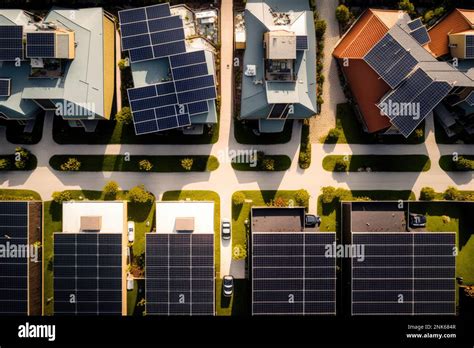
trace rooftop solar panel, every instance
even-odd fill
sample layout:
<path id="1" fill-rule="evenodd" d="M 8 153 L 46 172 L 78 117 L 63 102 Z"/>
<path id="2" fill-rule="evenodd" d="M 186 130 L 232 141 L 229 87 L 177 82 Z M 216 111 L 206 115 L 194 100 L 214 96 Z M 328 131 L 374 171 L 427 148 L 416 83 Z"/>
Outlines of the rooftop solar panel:
<path id="1" fill-rule="evenodd" d="M 205 58 L 205 54 L 203 50 L 198 51 L 190 52 L 172 56 L 171 55 L 170 60 L 172 68 L 175 68 L 188 65 L 192 65 L 200 63 L 205 63 L 206 59 Z"/>
<path id="2" fill-rule="evenodd" d="M 10 25 L 2 26 L 0 24 L 0 61 L 14 61 L 18 59 L 23 59 L 23 26 Z"/>
<path id="3" fill-rule="evenodd" d="M 214 287 L 214 234 L 163 234 L 151 233 L 146 235 L 146 313 L 152 315 L 214 315 L 215 292 Z"/>
<path id="4" fill-rule="evenodd" d="M 177 92 L 181 92 L 198 89 L 208 87 L 212 87 L 216 84 L 214 84 L 214 79 L 213 75 L 206 75 L 204 76 L 203 76 L 192 78 L 185 80 L 176 81 L 175 83 Z"/>
<path id="5" fill-rule="evenodd" d="M 420 45 L 424 45 L 430 42 L 431 40 L 429 36 L 428 32 L 425 26 L 423 26 L 419 28 L 410 32 L 410 34 Z"/>
<path id="6" fill-rule="evenodd" d="M 179 16 L 172 16 L 168 17 L 158 19 L 150 20 L 149 19 L 148 24 L 150 33 L 174 29 L 181 28 L 183 27 L 183 23 L 181 17 Z"/>
<path id="7" fill-rule="evenodd" d="M 148 32 L 148 27 L 147 23 L 144 21 L 142 22 L 135 22 L 121 25 L 121 36 L 124 37 L 133 36 L 143 34 L 147 34 Z"/>
<path id="8" fill-rule="evenodd" d="M 144 61 L 148 60 L 153 59 L 153 52 L 152 47 L 141 47 L 143 48 L 131 49 L 129 52 L 131 61 L 134 62 Z"/>
<path id="9" fill-rule="evenodd" d="M 145 7 L 147 16 L 148 19 L 153 19 L 170 16 L 171 15 L 169 3 L 164 3 L 162 4 L 161 4 Z"/>
<path id="10" fill-rule="evenodd" d="M 186 104 L 194 102 L 212 99 L 216 99 L 216 92 L 215 87 L 210 87 L 206 88 L 200 89 L 179 93 L 178 94 L 178 100 L 180 104 Z"/>
<path id="11" fill-rule="evenodd" d="M 176 29 L 164 31 L 153 33 L 150 35 L 151 39 L 153 45 L 159 45 L 165 43 L 177 41 L 181 41 L 185 39 L 184 29 L 182 27 Z"/>
<path id="12" fill-rule="evenodd" d="M 308 48 L 308 41 L 307 36 L 297 36 L 296 39 L 296 49 L 299 50 L 307 50 Z"/>
<path id="13" fill-rule="evenodd" d="M 202 63 L 200 64 L 190 65 L 188 66 L 176 68 L 172 69 L 173 77 L 175 81 L 183 79 L 188 79 L 194 77 L 206 75 L 210 72 L 208 72 L 207 64 L 206 63 Z"/>
<path id="14" fill-rule="evenodd" d="M 415 30 L 423 26 L 423 24 L 420 17 L 416 19 L 407 23 L 408 26 L 411 31 Z"/>
<path id="15" fill-rule="evenodd" d="M 470 106 L 474 106 L 474 91 L 472 91 L 465 100 L 465 102 L 469 104 Z"/>
<path id="16" fill-rule="evenodd" d="M 126 37 L 122 37 L 122 46 L 124 50 L 126 50 L 143 47 L 150 46 L 151 42 L 150 41 L 150 35 L 147 33 L 144 34 Z"/>
<path id="17" fill-rule="evenodd" d="M 373 232 L 369 233 L 352 233 L 352 244 L 366 243 L 365 260 L 352 259 L 352 315 L 416 315 L 435 314 L 439 315 L 456 314 L 455 303 L 455 257 L 453 253 L 455 242 L 455 233 L 431 233 L 427 232 L 381 233 Z M 398 255 L 395 250 L 402 251 Z"/>
<path id="18" fill-rule="evenodd" d="M 335 242 L 335 233 L 305 232 L 271 233 L 252 232 L 252 315 L 298 315 L 335 314 L 335 259 L 324 257 L 325 245 Z"/>
<path id="19" fill-rule="evenodd" d="M 180 41 L 178 41 L 164 44 L 156 45 L 153 46 L 153 53 L 155 58 L 167 57 L 168 56 L 185 52 L 186 48 L 184 40 Z"/>
<path id="20" fill-rule="evenodd" d="M 118 12 L 120 24 L 124 24 L 128 23 L 137 22 L 143 21 L 147 19 L 146 12 L 144 8 L 139 8 L 135 9 L 131 9 L 120 11 Z"/>
<path id="21" fill-rule="evenodd" d="M 63 233 L 54 233 L 54 309 L 55 315 L 121 315 L 122 311 L 122 233 L 79 233 L 75 234 Z M 71 301 L 71 295 L 76 300 Z"/>
<path id="22" fill-rule="evenodd" d="M 53 58 L 55 55 L 55 32 L 34 32 L 32 33 L 27 33 L 26 42 L 26 56 L 30 58 Z"/>
<path id="23" fill-rule="evenodd" d="M 205 102 L 199 102 L 191 103 L 187 105 L 189 114 L 191 115 L 195 115 L 205 113 L 209 110 L 207 101 L 203 101 Z"/>
<path id="24" fill-rule="evenodd" d="M 11 86 L 11 79 L 0 79 L 0 97 L 6 97 L 10 96 Z"/>

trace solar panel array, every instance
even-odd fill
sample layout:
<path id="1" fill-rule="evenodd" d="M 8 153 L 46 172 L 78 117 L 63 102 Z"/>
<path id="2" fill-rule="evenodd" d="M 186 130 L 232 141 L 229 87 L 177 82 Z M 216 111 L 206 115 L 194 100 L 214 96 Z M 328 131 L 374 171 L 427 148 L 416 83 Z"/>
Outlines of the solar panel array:
<path id="1" fill-rule="evenodd" d="M 422 26 L 412 31 L 411 30 L 410 34 L 420 45 L 424 45 L 430 42 L 431 40 L 427 30 L 425 26 Z"/>
<path id="2" fill-rule="evenodd" d="M 407 23 L 408 26 L 411 31 L 413 31 L 423 26 L 423 24 L 421 18 L 417 18 L 417 19 L 411 21 Z"/>
<path id="3" fill-rule="evenodd" d="M 10 96 L 11 92 L 11 79 L 6 79 L 0 78 L 0 97 L 5 97 Z"/>
<path id="4" fill-rule="evenodd" d="M 473 59 L 474 57 L 474 35 L 466 35 L 466 58 L 469 59 Z"/>
<path id="5" fill-rule="evenodd" d="M 160 58 L 172 55 L 186 52 L 184 28 L 180 16 L 171 16 L 169 3 L 165 3 L 147 7 L 125 10 L 119 12 L 119 16 L 122 42 L 122 50 L 129 51 L 131 61 L 136 62 Z"/>
<path id="6" fill-rule="evenodd" d="M 148 233 L 146 237 L 146 313 L 152 315 L 215 315 L 215 279 L 214 256 L 214 233 L 200 233 L 196 234 L 188 233 L 170 234 Z"/>
<path id="7" fill-rule="evenodd" d="M 23 27 L 14 25 L 0 25 L 0 61 L 15 61 L 18 59 L 23 59 Z"/>
<path id="8" fill-rule="evenodd" d="M 383 112 L 405 137 L 408 137 L 426 117 L 449 93 L 452 87 L 449 83 L 442 81 L 435 81 L 430 77 L 421 69 L 417 69 L 414 73 L 409 76 L 401 85 L 382 99 L 378 106 Z"/>
<path id="9" fill-rule="evenodd" d="M 55 58 L 55 32 L 32 32 L 26 34 L 26 57 L 31 58 Z"/>
<path id="10" fill-rule="evenodd" d="M 377 233 L 352 233 L 352 244 L 365 245 L 365 259 L 359 262 L 356 258 L 352 258 L 352 315 L 456 315 L 455 257 L 456 233 L 431 233 L 427 232 Z"/>
<path id="11" fill-rule="evenodd" d="M 16 258 L 9 257 L 5 258 L 0 258 L 0 315 L 28 315 L 28 258 L 24 257 Z M 28 245 L 28 202 L 0 202 L 0 245 L 7 247 L 8 244 L 20 246 L 23 245 Z"/>
<path id="12" fill-rule="evenodd" d="M 336 285 L 336 259 L 325 257 L 325 247 L 335 242 L 335 233 L 308 232 L 270 233 L 252 232 L 252 315 L 335 315 L 336 311 L 335 289 Z"/>
<path id="13" fill-rule="evenodd" d="M 215 85 L 214 76 L 209 74 L 204 51 L 196 51 L 170 57 L 170 64 L 173 80 L 168 82 L 129 89 L 128 93 L 135 126 L 136 134 L 145 134 L 191 125 L 191 116 L 208 112 L 207 100 L 214 100 L 217 96 Z"/>
<path id="14" fill-rule="evenodd" d="M 397 87 L 409 74 L 417 64 L 417 60 L 388 33 L 365 55 L 364 59 L 387 84 L 393 89 Z"/>
<path id="15" fill-rule="evenodd" d="M 289 104 L 274 104 L 270 113 L 268 117 L 270 119 L 279 119 L 286 118 L 289 112 Z"/>
<path id="16" fill-rule="evenodd" d="M 465 100 L 465 102 L 467 102 L 470 106 L 474 106 L 474 91 L 472 91 L 472 93 L 471 91 Z"/>
<path id="17" fill-rule="evenodd" d="M 122 311 L 122 234 L 118 233 L 54 233 L 54 315 L 121 315 Z"/>
<path id="18" fill-rule="evenodd" d="M 296 36 L 296 49 L 299 50 L 307 50 L 308 48 L 308 41 L 307 36 Z"/>

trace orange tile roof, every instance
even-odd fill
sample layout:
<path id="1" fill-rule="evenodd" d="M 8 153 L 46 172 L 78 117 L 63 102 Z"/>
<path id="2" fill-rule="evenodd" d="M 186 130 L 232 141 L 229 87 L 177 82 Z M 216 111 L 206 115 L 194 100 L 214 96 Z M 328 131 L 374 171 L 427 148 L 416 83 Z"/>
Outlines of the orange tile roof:
<path id="1" fill-rule="evenodd" d="M 376 105 L 381 99 L 390 89 L 390 88 L 363 59 L 349 59 L 349 67 L 344 67 L 343 70 L 348 83 L 351 87 L 352 93 L 356 100 L 368 130 L 371 133 L 385 129 L 392 126 L 387 116 L 381 115 L 379 108 Z"/>
<path id="2" fill-rule="evenodd" d="M 449 53 L 449 40 L 448 36 L 449 34 L 462 32 L 470 29 L 474 22 L 474 11 L 470 10 L 462 10 L 456 9 L 441 20 L 428 31 L 431 41 L 428 46 L 431 53 L 436 57 L 440 57 Z"/>
<path id="3" fill-rule="evenodd" d="M 362 14 L 362 15 L 339 42 L 333 53 L 334 56 L 338 58 L 361 58 L 388 32 L 388 28 L 380 16 L 376 16 L 376 10 L 369 9 Z"/>

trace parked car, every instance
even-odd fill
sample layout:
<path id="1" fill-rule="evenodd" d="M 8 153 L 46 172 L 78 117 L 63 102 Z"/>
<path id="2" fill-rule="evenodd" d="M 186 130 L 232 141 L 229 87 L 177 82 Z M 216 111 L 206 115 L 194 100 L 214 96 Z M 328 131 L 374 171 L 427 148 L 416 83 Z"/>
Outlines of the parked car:
<path id="1" fill-rule="evenodd" d="M 221 226 L 221 232 L 222 238 L 223 240 L 227 240 L 231 239 L 231 224 L 229 219 L 222 219 Z"/>
<path id="2" fill-rule="evenodd" d="M 129 242 L 133 242 L 134 241 L 135 229 L 135 223 L 133 221 L 129 221 L 128 224 L 128 240 Z"/>
<path id="3" fill-rule="evenodd" d="M 305 215 L 305 227 L 313 228 L 314 227 L 319 227 L 321 223 L 321 221 L 320 217 L 315 215 L 314 215 L 309 214 Z"/>
<path id="4" fill-rule="evenodd" d="M 127 290 L 129 291 L 134 289 L 134 280 L 132 276 L 128 273 L 127 276 Z"/>
<path id="5" fill-rule="evenodd" d="M 233 276 L 229 275 L 225 275 L 223 279 L 223 293 L 225 297 L 231 297 L 233 293 L 234 284 L 234 280 Z"/>
<path id="6" fill-rule="evenodd" d="M 414 228 L 425 227 L 426 225 L 426 220 L 427 222 L 426 216 L 418 214 L 410 213 L 409 219 L 409 223 L 410 227 Z"/>

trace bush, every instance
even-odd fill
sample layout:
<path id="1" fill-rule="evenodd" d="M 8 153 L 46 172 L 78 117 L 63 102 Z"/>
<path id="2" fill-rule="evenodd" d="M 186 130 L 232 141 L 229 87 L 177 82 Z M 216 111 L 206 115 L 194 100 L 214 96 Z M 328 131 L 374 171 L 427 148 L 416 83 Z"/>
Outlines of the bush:
<path id="1" fill-rule="evenodd" d="M 320 40 L 324 37 L 327 27 L 327 24 L 325 20 L 316 20 L 315 23 L 315 27 L 316 37 L 319 41 Z"/>
<path id="2" fill-rule="evenodd" d="M 420 192 L 420 200 L 427 201 L 431 201 L 435 199 L 436 197 L 436 193 L 434 189 L 430 187 L 423 187 Z"/>
<path id="3" fill-rule="evenodd" d="M 415 14 L 415 8 L 413 4 L 408 0 L 401 0 L 398 4 L 398 8 L 403 11 L 405 11 L 409 14 L 411 15 Z"/>
<path id="4" fill-rule="evenodd" d="M 53 201 L 59 204 L 61 204 L 66 201 L 70 201 L 72 198 L 70 192 L 66 191 L 55 191 L 57 192 L 53 192 L 52 197 Z"/>
<path id="5" fill-rule="evenodd" d="M 115 197 L 119 191 L 119 185 L 114 181 L 110 181 L 104 186 L 103 191 L 104 195 L 107 197 Z"/>
<path id="6" fill-rule="evenodd" d="M 194 162 L 193 159 L 189 158 L 185 158 L 181 160 L 181 164 L 182 168 L 188 171 L 190 171 L 192 168 Z"/>
<path id="7" fill-rule="evenodd" d="M 30 153 L 27 149 L 20 147 L 16 147 L 15 152 L 15 167 L 18 169 L 25 169 L 28 163 L 30 157 Z"/>
<path id="8" fill-rule="evenodd" d="M 79 171 L 81 166 L 81 162 L 75 158 L 69 158 L 65 163 L 61 164 L 60 169 L 63 171 Z"/>
<path id="9" fill-rule="evenodd" d="M 139 169 L 142 171 L 147 171 L 147 172 L 151 171 L 153 167 L 152 163 L 148 160 L 144 159 L 139 162 Z"/>
<path id="10" fill-rule="evenodd" d="M 325 141 L 329 143 L 337 143 L 338 140 L 341 134 L 341 131 L 337 128 L 334 128 L 330 129 L 326 137 Z"/>
<path id="11" fill-rule="evenodd" d="M 455 161 L 455 165 L 456 169 L 460 170 L 471 171 L 469 170 L 474 170 L 474 162 L 473 160 L 467 159 L 461 156 L 460 155 L 457 161 Z"/>
<path id="12" fill-rule="evenodd" d="M 335 197 L 336 190 L 334 187 L 330 186 L 326 187 L 323 187 L 322 189 L 322 193 L 321 198 L 323 203 L 328 204 L 333 202 L 336 196 Z"/>
<path id="13" fill-rule="evenodd" d="M 133 203 L 148 203 L 153 202 L 154 198 L 152 194 L 145 189 L 144 185 L 140 185 L 133 188 L 129 190 L 128 197 L 129 201 Z"/>
<path id="14" fill-rule="evenodd" d="M 424 136 L 424 130 L 420 128 L 418 129 L 416 129 L 415 132 L 415 137 L 418 139 L 422 139 Z"/>
<path id="15" fill-rule="evenodd" d="M 298 206 L 307 207 L 309 206 L 309 200 L 310 196 L 307 190 L 301 189 L 302 190 L 298 190 L 295 195 L 295 199 L 296 203 Z"/>
<path id="16" fill-rule="evenodd" d="M 343 172 L 347 171 L 348 166 L 348 162 L 344 159 L 342 158 L 338 158 L 335 163 L 334 170 L 334 171 L 339 172 Z"/>
<path id="17" fill-rule="evenodd" d="M 458 189 L 454 187 L 450 186 L 444 191 L 443 195 L 444 199 L 449 200 L 456 200 L 460 198 L 460 193 Z"/>
<path id="18" fill-rule="evenodd" d="M 343 4 L 340 4 L 336 9 L 336 18 L 340 24 L 345 25 L 348 23 L 351 17 L 351 14 L 349 8 Z"/>
<path id="19" fill-rule="evenodd" d="M 6 169 L 10 167 L 10 161 L 8 159 L 2 158 L 4 159 L 0 159 L 0 170 Z"/>
<path id="20" fill-rule="evenodd" d="M 288 202 L 282 197 L 277 197 L 272 203 L 271 205 L 275 207 L 286 207 L 288 206 Z"/>
<path id="21" fill-rule="evenodd" d="M 244 204 L 246 197 L 244 193 L 242 192 L 236 192 L 232 197 L 232 199 L 233 205 L 240 206 Z"/>
<path id="22" fill-rule="evenodd" d="M 262 163 L 262 166 L 264 170 L 269 171 L 274 171 L 275 169 L 275 159 L 265 158 Z"/>
<path id="23" fill-rule="evenodd" d="M 129 107 L 124 107 L 115 115 L 115 119 L 118 123 L 126 125 L 131 124 L 133 120 L 131 111 Z"/>
<path id="24" fill-rule="evenodd" d="M 233 247 L 232 255 L 232 259 L 235 260 L 245 260 L 247 257 L 247 250 L 246 246 L 247 245 L 237 244 Z"/>
<path id="25" fill-rule="evenodd" d="M 300 168 L 304 169 L 308 169 L 310 167 L 311 161 L 311 153 L 310 149 L 312 148 L 309 148 L 309 152 L 307 149 L 305 152 L 300 152 L 299 157 L 299 164 Z"/>
<path id="26" fill-rule="evenodd" d="M 125 59 L 121 59 L 118 64 L 120 70 L 123 70 L 129 67 L 129 65 L 128 65 L 126 60 Z"/>

